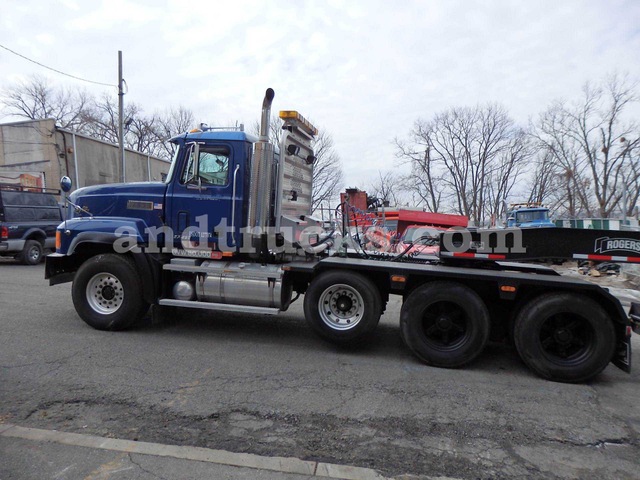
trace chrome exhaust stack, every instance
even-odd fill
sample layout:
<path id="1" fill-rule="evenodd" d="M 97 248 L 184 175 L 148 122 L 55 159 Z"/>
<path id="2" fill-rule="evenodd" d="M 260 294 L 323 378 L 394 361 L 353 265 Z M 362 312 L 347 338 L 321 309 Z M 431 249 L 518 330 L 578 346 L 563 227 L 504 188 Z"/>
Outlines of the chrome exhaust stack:
<path id="1" fill-rule="evenodd" d="M 249 204 L 247 225 L 252 231 L 251 237 L 252 247 L 256 248 L 258 255 L 267 254 L 267 229 L 270 225 L 272 171 L 274 160 L 274 147 L 269 140 L 269 136 L 271 105 L 275 94 L 273 89 L 267 88 L 263 102 L 259 140 L 256 142 L 251 167 L 251 180 L 249 196 Z"/>

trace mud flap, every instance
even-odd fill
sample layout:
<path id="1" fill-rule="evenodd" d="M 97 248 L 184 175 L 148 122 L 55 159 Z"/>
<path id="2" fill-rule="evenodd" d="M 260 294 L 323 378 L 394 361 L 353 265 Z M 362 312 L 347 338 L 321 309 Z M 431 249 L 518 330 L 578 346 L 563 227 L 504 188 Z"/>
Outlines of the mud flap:
<path id="1" fill-rule="evenodd" d="M 617 347 L 616 353 L 612 361 L 614 365 L 622 370 L 627 373 L 631 373 L 631 360 L 632 356 L 631 349 L 631 343 L 630 336 L 625 335 L 623 339 L 618 342 Z"/>
<path id="2" fill-rule="evenodd" d="M 629 374 L 631 370 L 631 360 L 632 356 L 631 349 L 631 330 L 637 333 L 640 333 L 640 303 L 632 302 L 629 314 L 629 324 L 626 326 L 621 339 L 618 343 L 616 354 L 612 362 L 616 366 Z"/>
<path id="3" fill-rule="evenodd" d="M 640 334 L 640 303 L 632 302 L 629 315 L 632 328 L 635 333 Z"/>

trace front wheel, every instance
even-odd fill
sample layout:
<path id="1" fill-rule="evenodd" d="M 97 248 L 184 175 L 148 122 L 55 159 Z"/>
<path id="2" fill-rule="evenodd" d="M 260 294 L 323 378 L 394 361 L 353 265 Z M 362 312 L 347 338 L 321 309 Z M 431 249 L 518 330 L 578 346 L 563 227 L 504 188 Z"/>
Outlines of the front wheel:
<path id="1" fill-rule="evenodd" d="M 149 307 L 142 297 L 142 288 L 137 270 L 132 262 L 128 258 L 114 254 L 101 254 L 91 258 L 81 265 L 74 278 L 72 289 L 72 297 L 75 308 L 82 319 L 91 326 L 99 330 L 120 330 L 128 327 L 140 319 Z"/>
<path id="2" fill-rule="evenodd" d="M 452 368 L 459 367 L 472 361 L 482 352 L 488 340 L 490 331 L 490 317 L 486 306 L 480 297 L 471 289 L 461 284 L 450 282 L 431 282 L 418 287 L 405 299 L 401 312 L 401 335 L 404 342 L 414 354 L 426 363 L 437 367 Z"/>
<path id="3" fill-rule="evenodd" d="M 373 333 L 379 321 L 382 309 L 379 291 L 371 281 L 362 275 L 352 272 L 344 271 L 323 273 L 312 281 L 304 297 L 304 306 L 305 318 L 313 329 L 323 338 L 336 344 L 351 344 L 360 343 Z"/>
<path id="4" fill-rule="evenodd" d="M 514 333 L 514 341 L 518 352 L 525 364 L 540 376 L 555 381 L 574 383 L 587 381 L 602 371 L 612 359 L 615 351 L 616 337 L 613 323 L 604 309 L 596 302 L 584 296 L 566 293 L 551 293 L 535 298 L 523 307 L 515 320 Z"/>

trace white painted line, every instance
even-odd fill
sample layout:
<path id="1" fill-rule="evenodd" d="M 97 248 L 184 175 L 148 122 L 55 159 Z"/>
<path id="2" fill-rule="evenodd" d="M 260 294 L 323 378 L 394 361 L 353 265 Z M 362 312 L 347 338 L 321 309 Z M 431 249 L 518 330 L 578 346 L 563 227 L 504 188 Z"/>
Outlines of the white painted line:
<path id="1" fill-rule="evenodd" d="M 36 441 L 57 443 L 67 445 L 147 455 L 167 457 L 241 467 L 304 475 L 347 480 L 382 480 L 386 479 L 374 470 L 366 468 L 302 460 L 294 457 L 270 457 L 251 454 L 231 452 L 198 447 L 181 446 L 107 438 L 90 435 L 64 432 L 24 427 L 3 423 L 0 427 L 0 436 Z"/>

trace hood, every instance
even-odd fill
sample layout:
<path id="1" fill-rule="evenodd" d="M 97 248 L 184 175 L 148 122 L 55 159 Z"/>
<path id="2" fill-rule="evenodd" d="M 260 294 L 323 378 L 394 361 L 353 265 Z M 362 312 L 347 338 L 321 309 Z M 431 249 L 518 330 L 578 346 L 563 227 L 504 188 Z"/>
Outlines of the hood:
<path id="1" fill-rule="evenodd" d="M 125 217 L 142 219 L 150 226 L 161 226 L 164 222 L 164 202 L 167 185 L 161 182 L 137 182 L 133 183 L 96 185 L 78 189 L 71 194 L 70 200 L 77 205 L 88 211 L 89 215 L 96 217 Z"/>

